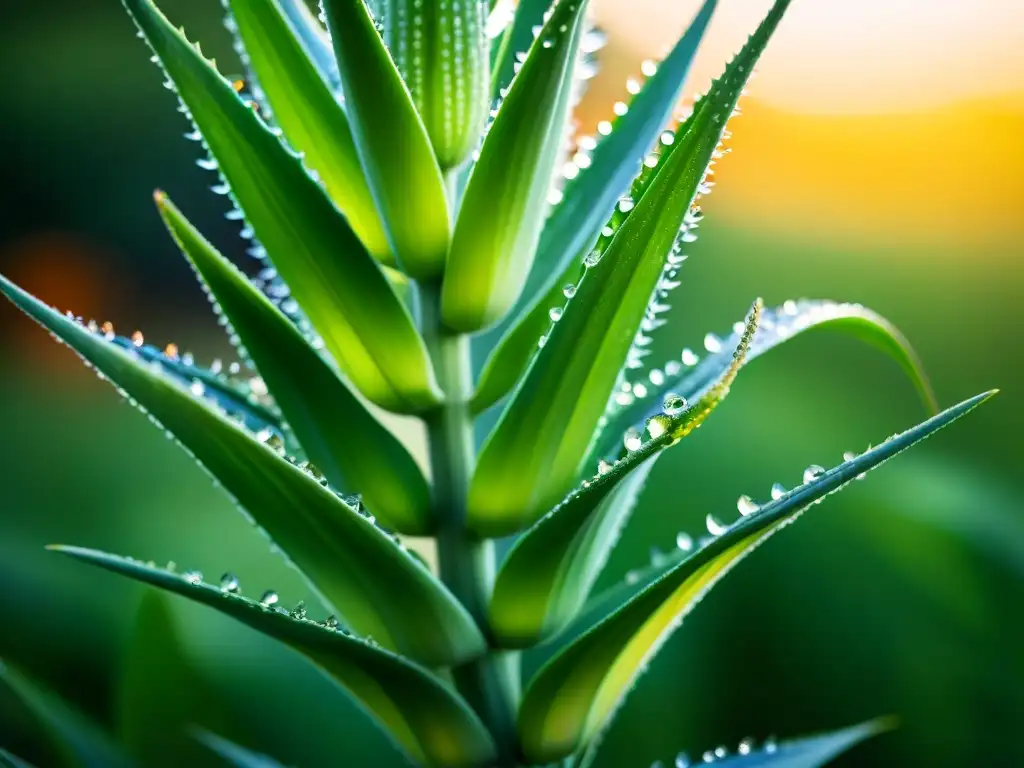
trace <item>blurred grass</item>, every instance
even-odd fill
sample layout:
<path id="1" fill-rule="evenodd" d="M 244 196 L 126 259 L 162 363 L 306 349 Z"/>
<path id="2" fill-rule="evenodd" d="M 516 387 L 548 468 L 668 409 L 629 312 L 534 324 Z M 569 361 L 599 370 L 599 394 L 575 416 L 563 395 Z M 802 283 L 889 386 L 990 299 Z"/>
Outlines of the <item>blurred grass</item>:
<path id="1" fill-rule="evenodd" d="M 884 226 L 856 227 L 880 200 L 847 189 L 862 172 L 807 151 L 803 165 L 832 167 L 833 174 L 802 175 L 787 164 L 801 148 L 777 114 L 751 108 L 736 126 L 735 153 L 723 161 L 700 238 L 683 270 L 670 325 L 657 333 L 654 362 L 674 357 L 683 346 L 698 347 L 706 331 L 725 331 L 758 294 L 771 305 L 799 295 L 861 301 L 894 321 L 915 343 L 945 404 L 994 386 L 1004 392 L 985 408 L 811 513 L 738 568 L 692 615 L 643 679 L 611 733 L 602 765 L 645 765 L 685 748 L 692 754 L 751 735 L 798 734 L 893 712 L 902 728 L 845 757 L 840 765 L 925 765 L 1024 764 L 1015 726 L 1024 720 L 1024 491 L 1020 341 L 1024 221 L 1019 183 L 1002 187 L 997 228 L 953 205 L 945 238 L 933 219 L 901 219 L 890 196 Z M 93 572 L 41 550 L 58 540 L 201 569 L 214 577 L 230 568 L 250 595 L 273 586 L 287 604 L 309 597 L 302 583 L 183 453 L 27 321 L 5 305 L 0 308 L 0 413 L 5 449 L 0 468 L 0 657 L 18 662 L 108 723 L 138 591 L 108 574 Z M 195 221 L 233 256 L 242 251 L 181 134 L 185 129 L 117 2 L 61 2 L 12 8 L 0 34 L 0 82 L 3 188 L 9 200 L 0 219 L 0 268 L 63 307 L 142 326 L 148 337 L 192 347 L 202 361 L 228 351 L 203 297 L 150 207 L 150 189 L 162 185 L 207 213 Z M 730 518 L 740 492 L 764 499 L 773 480 L 793 485 L 808 463 L 828 464 L 924 417 L 914 392 L 891 362 L 849 340 L 814 334 L 758 361 L 742 373 L 726 406 L 661 462 L 604 578 L 608 583 L 647 559 L 649 543 L 670 547 L 679 529 L 698 535 L 708 510 Z M 173 613 L 189 640 L 188 655 L 217 695 L 210 705 L 234 723 L 228 735 L 303 767 L 341 759 L 360 765 L 384 739 L 356 710 L 297 657 L 231 622 L 173 600 Z M 997 147 L 1017 135 L 1012 121 L 979 139 L 976 122 L 949 138 L 960 154 L 900 182 L 933 209 L 948 198 L 950 171 L 974 141 Z M 231 61 L 215 3 L 167 0 L 166 8 L 226 62 Z M 35 757 L 31 731 L 0 692 L 0 742 Z M 851 208 L 838 218 L 823 217 L 818 198 L 836 197 Z M 962 187 L 963 206 L 980 206 L 981 191 Z M 1012 157 L 989 176 L 1017 179 Z"/>

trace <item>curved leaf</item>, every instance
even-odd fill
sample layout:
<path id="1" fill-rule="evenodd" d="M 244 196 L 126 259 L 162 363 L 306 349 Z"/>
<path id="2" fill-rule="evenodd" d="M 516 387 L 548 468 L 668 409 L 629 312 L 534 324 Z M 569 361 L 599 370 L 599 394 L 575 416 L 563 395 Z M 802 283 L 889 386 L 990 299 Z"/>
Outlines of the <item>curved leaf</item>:
<path id="1" fill-rule="evenodd" d="M 748 359 L 752 360 L 807 331 L 818 330 L 833 330 L 848 334 L 886 352 L 900 365 L 917 388 L 926 407 L 933 413 L 938 411 L 937 402 L 920 360 L 903 334 L 883 317 L 859 304 L 839 303 L 826 300 L 801 300 L 788 302 L 764 312 L 758 332 L 751 346 Z M 698 362 L 696 354 L 689 350 L 683 351 L 682 360 L 674 360 L 651 372 L 650 380 L 641 387 L 634 387 L 628 392 L 618 393 L 611 403 L 607 421 L 593 453 L 601 457 L 614 450 L 626 429 L 640 423 L 658 408 L 666 393 L 673 392 L 689 400 L 697 396 L 731 363 L 731 350 L 742 332 L 738 325 L 726 338 L 708 337 L 714 351 Z"/>
<path id="2" fill-rule="evenodd" d="M 409 91 L 418 113 L 423 121 L 442 170 L 446 171 L 461 165 L 478 145 L 487 120 L 490 54 L 486 26 L 486 5 L 479 0 L 463 2 L 424 2 L 420 0 L 389 0 L 384 15 L 383 38 Z"/>
<path id="3" fill-rule="evenodd" d="M 714 762 L 716 768 L 819 768 L 860 743 L 888 729 L 892 725 L 884 720 L 875 720 L 827 733 L 779 743 L 769 739 L 759 747 L 750 740 L 741 741 L 736 754 L 721 758 L 714 751 L 705 752 L 704 762 Z M 584 761 L 581 768 L 588 766 L 590 761 Z"/>
<path id="4" fill-rule="evenodd" d="M 744 333 L 733 354 L 732 364 L 702 398 L 687 408 L 681 401 L 670 404 L 667 411 L 654 416 L 645 428 L 650 438 L 644 444 L 637 432 L 624 457 L 614 463 L 600 462 L 597 474 L 575 490 L 517 540 L 505 558 L 497 578 L 489 608 L 490 627 L 499 642 L 512 647 L 526 647 L 564 627 L 580 609 L 615 544 L 650 471 L 661 452 L 700 426 L 727 394 L 742 364 L 757 326 L 760 309 L 759 301 L 752 310 Z"/>
<path id="5" fill-rule="evenodd" d="M 344 217 L 297 159 L 242 101 L 232 88 L 149 0 L 123 0 L 129 11 L 165 68 L 218 165 L 240 207 L 282 277 L 340 367 L 364 395 L 386 409 L 409 413 L 436 405 L 440 397 L 427 354 L 413 322 L 378 265 L 361 244 Z"/>
<path id="6" fill-rule="evenodd" d="M 558 286 L 556 279 L 572 262 L 574 257 L 592 246 L 620 197 L 628 192 L 644 158 L 667 125 L 678 102 L 693 59 L 717 5 L 717 0 L 705 0 L 685 33 L 628 105 L 628 111 L 613 122 L 610 133 L 598 142 L 591 155 L 589 165 L 565 183 L 562 201 L 553 208 L 544 226 L 538 246 L 538 256 L 533 268 L 542 276 L 542 286 L 534 292 L 534 298 Z"/>
<path id="7" fill-rule="evenodd" d="M 4 749 L 0 748 L 0 765 L 4 768 L 35 768 L 31 764 L 21 759 Z"/>
<path id="8" fill-rule="evenodd" d="M 589 266 L 487 441 L 483 447 L 469 493 L 469 524 L 479 535 L 504 535 L 536 520 L 571 488 L 623 366 L 628 364 L 636 332 L 651 312 L 666 262 L 703 181 L 708 165 L 749 74 L 789 4 L 789 0 L 779 0 L 670 144 L 663 149 L 656 167 L 634 187 L 643 189 L 641 199 L 617 207 L 626 214 L 618 227 L 607 234 L 584 263 Z"/>
<path id="9" fill-rule="evenodd" d="M 408 534 L 423 535 L 431 531 L 431 492 L 418 466 L 403 445 L 366 408 L 317 352 L 307 344 L 300 331 L 193 227 L 161 192 L 155 198 L 168 229 L 237 333 L 310 460 L 333 486 L 360 495 L 368 508 L 389 527 Z"/>
<path id="10" fill-rule="evenodd" d="M 460 331 L 476 331 L 495 322 L 511 307 L 520 294 L 530 268 L 541 229 L 554 167 L 563 142 L 572 89 L 573 72 L 588 0 L 559 0 L 537 37 L 489 129 L 468 182 L 455 227 L 442 290 L 442 316 L 447 326 Z"/>
<path id="11" fill-rule="evenodd" d="M 60 697 L 33 681 L 10 665 L 0 661 L 0 680 L 8 686 L 27 708 L 33 717 L 42 725 L 52 742 L 52 746 L 62 759 L 62 764 L 79 768 L 127 768 L 131 763 L 96 725 Z"/>
<path id="12" fill-rule="evenodd" d="M 183 445 L 285 553 L 325 600 L 361 635 L 371 635 L 381 644 L 433 667 L 456 663 L 478 656 L 485 644 L 472 618 L 441 583 L 389 536 L 311 476 L 279 455 L 276 451 L 148 365 L 69 318 L 65 318 L 1 277 L 0 288 L 15 304 L 67 344 L 105 376 L 110 378 L 130 399 Z"/>
<path id="13" fill-rule="evenodd" d="M 433 765 L 477 765 L 493 756 L 493 744 L 477 718 L 461 700 L 428 671 L 405 659 L 381 648 L 374 642 L 353 637 L 347 631 L 308 619 L 304 615 L 245 597 L 237 592 L 204 583 L 193 571 L 182 575 L 149 566 L 134 560 L 78 547 L 54 546 L 54 550 L 99 567 L 180 595 L 213 608 L 288 645 L 320 666 L 356 698 L 414 759 Z"/>
<path id="14" fill-rule="evenodd" d="M 588 745 L 605 728 L 650 658 L 692 608 L 729 569 L 773 533 L 797 518 L 802 512 L 886 460 L 972 410 L 995 393 L 987 392 L 969 399 L 857 456 L 823 473 L 809 468 L 805 482 L 727 527 L 708 517 L 712 540 L 574 642 L 567 646 L 539 671 L 528 686 L 519 713 L 519 734 L 524 753 L 530 759 L 543 764 L 565 757 Z"/>
<path id="15" fill-rule="evenodd" d="M 527 51 L 533 42 L 534 37 L 533 28 L 542 26 L 544 22 L 544 14 L 551 5 L 551 0 L 519 0 L 515 7 L 511 23 L 506 27 L 498 41 L 492 41 L 491 50 L 491 85 L 490 102 L 495 102 L 503 97 L 503 92 L 511 83 L 516 72 L 516 55 Z"/>
<path id="16" fill-rule="evenodd" d="M 332 90 L 338 92 L 341 87 L 337 64 L 328 34 L 304 0 L 278 0 L 278 4 L 304 48 L 306 53 L 316 66 L 320 75 Z"/>
<path id="17" fill-rule="evenodd" d="M 244 748 L 228 740 L 207 731 L 198 730 L 195 738 L 228 763 L 236 768 L 284 768 L 281 764 L 266 756 Z"/>
<path id="18" fill-rule="evenodd" d="M 393 252 L 401 268 L 412 277 L 423 280 L 437 278 L 444 269 L 449 243 L 449 214 L 442 176 L 425 127 L 363 1 L 359 0 L 322 0 L 331 34 L 351 129 L 366 178 Z"/>
<path id="19" fill-rule="evenodd" d="M 293 3 L 291 25 L 276 0 L 229 0 L 229 5 L 248 59 L 278 125 L 293 148 L 302 153 L 305 165 L 316 173 L 330 197 L 345 215 L 351 227 L 369 252 L 385 263 L 394 264 L 381 221 L 364 176 L 345 112 L 307 53 L 316 38 L 306 31 L 307 44 L 291 30 L 305 30 L 313 20 L 302 20 Z"/>

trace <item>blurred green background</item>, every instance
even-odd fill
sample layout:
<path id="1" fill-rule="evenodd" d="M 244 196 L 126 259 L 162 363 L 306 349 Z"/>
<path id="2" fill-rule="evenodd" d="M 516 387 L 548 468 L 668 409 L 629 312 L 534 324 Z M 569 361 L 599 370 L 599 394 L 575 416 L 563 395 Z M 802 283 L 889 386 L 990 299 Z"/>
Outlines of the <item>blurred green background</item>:
<path id="1" fill-rule="evenodd" d="M 776 75 L 805 57 L 807 2 L 797 2 L 764 69 L 765 92 L 756 80 L 705 210 L 708 214 L 674 297 L 672 323 L 657 334 L 655 360 L 675 357 L 682 346 L 698 347 L 706 331 L 725 331 L 758 294 L 770 305 L 800 296 L 858 300 L 887 316 L 912 338 L 945 405 L 994 386 L 1004 391 L 993 403 L 814 511 L 740 566 L 687 620 L 641 680 L 609 735 L 601 766 L 640 766 L 753 737 L 796 735 L 885 714 L 899 715 L 902 727 L 844 758 L 840 765 L 1024 766 L 1024 503 L 1024 405 L 1020 399 L 1024 213 L 1024 79 L 973 92 L 960 86 L 908 110 L 849 97 L 849 110 L 797 99 L 802 82 L 781 85 Z M 7 4 L 0 13 L 0 160 L 5 201 L 0 216 L 0 270 L 53 304 L 193 351 L 201 362 L 231 353 L 199 289 L 150 205 L 152 188 L 164 187 L 222 250 L 244 262 L 242 244 L 200 169 L 174 102 L 116 0 Z M 232 569 L 250 595 L 273 586 L 288 604 L 307 597 L 301 582 L 192 462 L 74 359 L 7 305 L 0 307 L 0 414 L 5 454 L 0 469 L 0 655 L 52 686 L 106 725 L 117 727 L 117 689 L 140 591 L 110 575 L 83 568 L 42 550 L 48 542 L 74 543 L 219 573 Z M 808 463 L 835 464 L 845 449 L 859 449 L 925 417 L 913 391 L 893 363 L 847 339 L 812 334 L 749 366 L 711 422 L 662 460 L 603 579 L 609 585 L 647 560 L 651 542 L 667 549 L 680 529 L 699 535 L 707 511 L 730 518 L 739 493 L 764 498 L 775 479 L 791 486 Z M 208 611 L 169 601 L 187 655 L 184 665 L 154 664 L 154 696 L 180 722 L 205 724 L 295 765 L 363 764 L 384 739 L 353 706 L 292 653 Z M 597 9 L 610 34 L 605 67 L 580 109 L 582 131 L 607 115 L 642 57 L 658 53 L 643 35 L 618 35 L 617 20 L 630 3 L 606 0 Z M 239 71 L 214 0 L 166 0 L 162 5 L 231 74 Z M 698 73 L 709 72 L 756 21 L 763 3 L 727 0 Z M 0 691 L 0 744 L 50 766 L 35 728 L 7 691 Z M 662 38 L 694 10 L 644 2 L 633 12 Z M 180 737 L 155 749 L 152 765 L 202 765 L 207 758 Z M 996 38 L 1013 15 L 1010 1 L 978 4 Z M 948 51 L 951 84 L 986 40 Z M 854 82 L 863 60 L 829 61 Z M 892 77 L 898 87 L 912 88 L 914 77 Z M 844 34 L 840 22 L 816 35 Z"/>

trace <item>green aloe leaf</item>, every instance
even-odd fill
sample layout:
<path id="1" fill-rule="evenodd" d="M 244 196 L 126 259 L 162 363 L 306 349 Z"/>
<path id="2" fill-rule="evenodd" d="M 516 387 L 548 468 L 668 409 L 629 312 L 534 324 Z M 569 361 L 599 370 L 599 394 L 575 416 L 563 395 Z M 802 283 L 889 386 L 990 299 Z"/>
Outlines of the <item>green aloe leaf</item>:
<path id="1" fill-rule="evenodd" d="M 353 136 L 373 199 L 384 223 L 391 249 L 402 269 L 412 277 L 423 280 L 438 278 L 443 270 L 449 245 L 450 219 L 441 170 L 435 157 L 427 131 L 363 0 L 322 0 L 332 37 L 346 108 Z"/>
<path id="2" fill-rule="evenodd" d="M 490 99 L 492 103 L 504 97 L 503 91 L 508 88 L 516 73 L 516 54 L 527 51 L 533 42 L 534 37 L 533 28 L 542 26 L 544 22 L 544 14 L 551 5 L 551 0 L 518 0 L 511 23 L 507 25 L 500 37 L 491 44 L 491 88 Z"/>
<path id="3" fill-rule="evenodd" d="M 0 765 L 4 768 L 35 768 L 29 763 L 21 759 L 4 749 L 0 748 Z"/>
<path id="4" fill-rule="evenodd" d="M 812 466 L 805 473 L 805 482 L 762 506 L 751 509 L 733 525 L 725 525 L 709 514 L 708 527 L 713 539 L 560 652 L 538 672 L 527 688 L 519 714 L 519 734 L 525 756 L 539 763 L 547 763 L 575 753 L 593 741 L 607 725 L 653 653 L 711 587 L 741 559 L 773 533 L 796 519 L 801 513 L 875 467 L 972 410 L 995 393 L 987 392 L 969 399 L 827 471 Z"/>
<path id="5" fill-rule="evenodd" d="M 214 249 L 161 192 L 155 198 L 166 225 L 228 321 L 255 365 L 309 459 L 334 487 L 361 495 L 366 507 L 388 527 L 407 534 L 425 535 L 431 531 L 431 492 L 416 462 L 401 443 L 367 409 L 332 368 L 305 340 L 297 327 L 236 268 Z"/>
<path id="6" fill-rule="evenodd" d="M 533 268 L 544 276 L 541 288 L 535 294 L 535 298 L 558 286 L 557 279 L 579 254 L 592 246 L 620 197 L 628 192 L 632 180 L 668 123 L 679 101 L 690 66 L 717 5 L 717 0 L 705 0 L 688 29 L 628 105 L 628 111 L 612 121 L 610 133 L 599 140 L 590 157 L 589 165 L 574 178 L 566 181 L 561 202 L 553 208 L 544 226 L 538 246 L 538 255 Z"/>
<path id="7" fill-rule="evenodd" d="M 788 6 L 790 0 L 777 0 L 764 20 L 671 143 L 663 149 L 644 184 L 641 198 L 622 202 L 617 208 L 626 214 L 615 230 L 611 228 L 584 262 L 587 267 L 564 310 L 556 307 L 551 330 L 482 450 L 469 492 L 469 524 L 480 535 L 504 535 L 532 522 L 561 499 L 572 486 L 623 366 L 629 364 L 635 336 L 650 310 L 651 300 L 662 281 L 666 262 L 700 188 L 726 122 L 755 63 Z"/>
<path id="8" fill-rule="evenodd" d="M 329 37 L 326 30 L 304 0 L 278 0 L 278 5 L 286 17 L 307 54 L 317 67 L 320 75 L 332 90 L 336 92 L 340 91 L 340 80 L 336 61 Z"/>
<path id="9" fill-rule="evenodd" d="M 688 406 L 680 400 L 668 402 L 664 411 L 652 417 L 646 426 L 647 441 L 639 431 L 626 437 L 625 456 L 613 463 L 601 461 L 594 476 L 584 482 L 516 541 L 501 565 L 489 607 L 489 623 L 498 642 L 510 647 L 528 647 L 563 628 L 579 611 L 612 550 L 653 465 L 662 452 L 699 427 L 726 396 L 742 365 L 756 330 L 761 307 L 758 301 L 752 310 L 744 332 L 735 349 L 731 365 L 699 400 Z"/>
<path id="10" fill-rule="evenodd" d="M 359 240 L 344 217 L 302 165 L 218 73 L 149 0 L 123 1 L 164 67 L 218 165 L 227 185 L 276 268 L 339 366 L 365 396 L 386 409 L 411 413 L 435 405 L 440 397 L 427 354 L 411 318 L 378 265 Z"/>
<path id="11" fill-rule="evenodd" d="M 809 331 L 835 331 L 849 335 L 883 351 L 898 363 L 916 387 L 930 413 L 938 412 L 937 402 L 921 361 L 903 334 L 882 316 L 860 305 L 822 300 L 787 301 L 764 312 L 756 335 L 750 348 L 748 359 L 752 360 Z M 616 392 L 611 402 L 607 420 L 593 454 L 603 456 L 616 449 L 625 430 L 640 423 L 659 408 L 665 396 L 670 392 L 689 400 L 699 396 L 732 362 L 732 350 L 742 332 L 742 323 L 738 323 L 726 337 L 709 334 L 704 339 L 708 353 L 702 360 L 691 349 L 685 349 L 680 357 L 648 372 L 648 380 Z"/>
<path id="12" fill-rule="evenodd" d="M 383 228 L 364 175 L 346 115 L 334 94 L 307 52 L 310 48 L 291 30 L 308 28 L 309 22 L 294 17 L 291 25 L 276 0 L 229 0 L 230 11 L 244 46 L 245 54 L 271 109 L 275 121 L 292 147 L 303 154 L 306 166 L 316 173 L 327 192 L 343 213 L 358 237 L 373 256 L 386 263 L 394 263 Z M 300 15 L 293 9 L 292 17 Z"/>
<path id="13" fill-rule="evenodd" d="M 288 610 L 276 606 L 266 596 L 260 601 L 241 596 L 234 581 L 223 588 L 205 583 L 195 571 L 179 574 L 150 566 L 134 560 L 78 547 L 56 546 L 52 548 L 74 558 L 202 603 L 286 644 L 316 663 L 355 697 L 413 759 L 432 765 L 478 765 L 493 756 L 493 744 L 477 718 L 447 686 L 425 669 L 378 646 L 375 642 L 354 637 L 330 620 L 319 623 L 306 617 L 304 609 Z"/>
<path id="14" fill-rule="evenodd" d="M 540 234 L 554 167 L 563 141 L 573 83 L 573 73 L 588 0 L 559 0 L 529 51 L 528 56 L 497 111 L 470 176 L 455 227 L 442 292 L 442 315 L 446 324 L 459 331 L 475 331 L 494 323 L 513 305 L 523 288 Z"/>
<path id="15" fill-rule="evenodd" d="M 128 760 L 99 728 L 84 715 L 54 693 L 40 685 L 10 665 L 0 661 L 0 682 L 8 686 L 44 729 L 51 742 L 54 751 L 60 756 L 61 764 L 78 768 L 126 768 L 131 764 Z"/>
<path id="16" fill-rule="evenodd" d="M 322 597 L 357 632 L 429 666 L 442 666 L 473 658 L 483 650 L 484 641 L 471 617 L 451 594 L 427 569 L 387 534 L 308 473 L 279 455 L 269 435 L 267 445 L 154 368 L 72 319 L 59 314 L 1 277 L 0 288 L 16 305 L 80 355 L 119 388 L 164 429 L 168 430 L 222 486 L 295 564 Z"/>
<path id="17" fill-rule="evenodd" d="M 489 41 L 486 35 L 486 5 L 478 0 L 447 2 L 424 2 L 420 0 L 388 0 L 384 13 L 383 38 L 409 90 L 417 111 L 423 120 L 442 171 L 447 171 L 461 165 L 477 146 L 484 129 L 488 112 L 489 66 L 490 62 Z"/>
<path id="18" fill-rule="evenodd" d="M 195 738 L 229 764 L 238 768 L 284 768 L 281 764 L 265 755 L 253 752 L 215 734 L 205 731 L 198 731 Z"/>
<path id="19" fill-rule="evenodd" d="M 864 741 L 892 727 L 887 720 L 875 720 L 822 734 L 779 743 L 769 740 L 758 746 L 751 739 L 741 742 L 735 754 L 720 758 L 717 750 L 705 752 L 702 758 L 705 762 L 713 762 L 716 768 L 819 768 Z M 585 760 L 580 768 L 585 768 L 590 762 Z"/>

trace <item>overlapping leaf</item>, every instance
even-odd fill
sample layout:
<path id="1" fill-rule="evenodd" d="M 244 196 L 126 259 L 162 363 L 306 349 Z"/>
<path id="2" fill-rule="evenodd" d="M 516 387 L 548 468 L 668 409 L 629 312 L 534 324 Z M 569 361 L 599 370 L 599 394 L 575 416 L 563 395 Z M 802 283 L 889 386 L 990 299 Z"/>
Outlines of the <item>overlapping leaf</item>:
<path id="1" fill-rule="evenodd" d="M 503 535 L 535 520 L 570 489 L 634 341 L 663 272 L 663 265 L 704 177 L 705 171 L 750 71 L 789 4 L 787 0 L 778 0 L 760 26 L 703 100 L 700 107 L 661 156 L 649 186 L 601 251 L 600 262 L 588 268 L 585 274 L 484 447 L 469 492 L 469 525 L 481 535 Z"/>
<path id="2" fill-rule="evenodd" d="M 556 655 L 530 682 L 520 709 L 519 730 L 522 748 L 529 759 L 544 764 L 582 750 L 605 728 L 646 663 L 682 618 L 727 571 L 769 536 L 798 517 L 806 509 L 873 468 L 975 408 L 994 394 L 990 392 L 977 395 L 829 470 L 809 476 L 806 482 L 740 519 L 692 555 Z"/>
<path id="3" fill-rule="evenodd" d="M 606 561 L 659 454 L 701 425 L 714 408 L 725 398 L 745 358 L 757 326 L 761 303 L 757 303 L 752 311 L 743 336 L 733 354 L 732 363 L 705 395 L 685 410 L 681 400 L 668 405 L 668 412 L 653 416 L 646 427 L 650 438 L 644 444 L 639 433 L 633 436 L 626 455 L 615 463 L 601 462 L 596 476 L 586 481 L 519 538 L 506 557 L 496 581 L 489 609 L 489 622 L 499 642 L 514 647 L 527 647 L 565 626 L 579 610 Z"/>
<path id="4" fill-rule="evenodd" d="M 199 741 L 225 761 L 236 768 L 284 768 L 281 764 L 265 755 L 253 752 L 215 734 L 201 730 L 196 736 Z"/>
<path id="5" fill-rule="evenodd" d="M 367 398 L 390 410 L 412 412 L 436 405 L 440 396 L 423 344 L 409 315 L 382 272 L 340 212 L 294 156 L 201 55 L 148 0 L 124 0 L 126 6 L 161 61 L 210 150 L 230 190 L 296 301 L 300 304 L 341 369 Z"/>
<path id="6" fill-rule="evenodd" d="M 382 645 L 429 665 L 446 665 L 473 658 L 483 650 L 483 640 L 471 617 L 445 587 L 390 537 L 303 470 L 289 462 L 246 430 L 218 413 L 142 361 L 69 318 L 63 316 L 0 277 L 0 288 L 15 304 L 76 351 L 170 433 L 213 475 L 292 561 L 325 600 L 360 634 L 373 636 Z"/>
<path id="7" fill-rule="evenodd" d="M 382 225 L 364 176 L 346 115 L 309 53 L 311 48 L 315 55 L 323 43 L 310 25 L 317 22 L 297 8 L 303 3 L 287 3 L 282 7 L 274 0 L 227 0 L 244 47 L 245 54 L 273 113 L 274 119 L 292 147 L 302 153 L 305 166 L 314 171 L 367 250 L 385 263 L 394 263 Z M 282 11 L 290 7 L 291 23 Z"/>
<path id="8" fill-rule="evenodd" d="M 337 93 L 340 89 L 340 78 L 330 39 L 326 31 L 304 0 L 278 0 L 279 5 L 302 44 L 307 54 L 317 67 L 321 76 L 331 89 Z"/>
<path id="9" fill-rule="evenodd" d="M 404 272 L 418 279 L 438 278 L 444 268 L 449 242 L 449 215 L 442 176 L 423 122 L 417 114 L 413 101 L 378 32 L 363 0 L 324 0 L 322 5 L 327 17 L 352 134 L 373 199 L 382 218 L 392 251 Z"/>
<path id="10" fill-rule="evenodd" d="M 191 573 L 181 575 L 146 565 L 137 561 L 87 549 L 60 546 L 54 549 L 72 557 L 204 604 L 288 645 L 316 663 L 351 693 L 413 759 L 430 765 L 449 766 L 472 766 L 482 764 L 493 756 L 493 744 L 477 718 L 459 698 L 429 672 L 401 657 L 382 649 L 374 642 L 357 638 L 327 622 L 321 624 L 295 613 L 245 597 L 235 591 L 203 583 L 199 577 Z"/>
<path id="11" fill-rule="evenodd" d="M 551 5 L 550 0 L 520 0 L 516 5 L 513 17 L 499 38 L 491 43 L 491 90 L 490 97 L 491 103 L 503 98 L 503 92 L 511 83 L 516 71 L 516 55 L 528 50 L 534 39 L 534 28 L 543 26 L 544 14 Z"/>
<path id="12" fill-rule="evenodd" d="M 532 262 L 543 221 L 553 170 L 563 141 L 572 88 L 573 72 L 588 0 L 559 0 L 531 47 L 526 60 L 506 95 L 488 132 L 467 185 L 455 227 L 442 291 L 442 316 L 447 326 L 460 331 L 476 331 L 491 324 L 502 316 L 518 298 Z"/>
<path id="13" fill-rule="evenodd" d="M 368 509 L 389 527 L 404 533 L 422 535 L 431 531 L 431 493 L 422 473 L 406 449 L 371 413 L 314 349 L 307 344 L 299 330 L 259 291 L 202 237 L 163 194 L 157 194 L 157 204 L 168 228 L 240 338 L 309 459 L 334 487 L 360 494 Z"/>
<path id="14" fill-rule="evenodd" d="M 58 754 L 62 765 L 84 768 L 127 768 L 131 763 L 98 727 L 83 714 L 56 695 L 11 666 L 0 661 L 0 684 L 6 684 L 22 702 L 32 716 L 44 729 L 54 752 Z"/>

